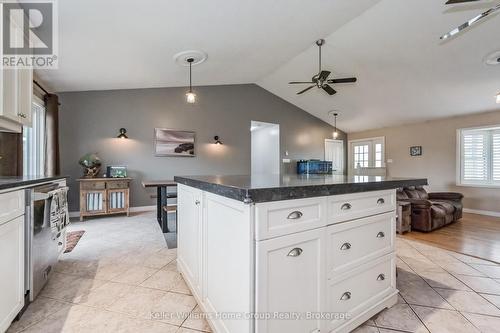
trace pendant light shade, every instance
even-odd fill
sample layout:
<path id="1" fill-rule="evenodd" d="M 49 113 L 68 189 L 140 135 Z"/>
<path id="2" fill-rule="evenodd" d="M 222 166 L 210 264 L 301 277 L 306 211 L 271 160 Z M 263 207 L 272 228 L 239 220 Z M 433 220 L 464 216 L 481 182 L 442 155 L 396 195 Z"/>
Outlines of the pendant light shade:
<path id="1" fill-rule="evenodd" d="M 496 103 L 499 104 L 500 104 L 500 91 L 496 96 Z"/>
<path id="2" fill-rule="evenodd" d="M 192 66 L 194 59 L 195 58 L 189 58 L 185 60 L 189 63 L 189 90 L 186 94 L 186 99 L 187 103 L 194 104 L 196 101 L 196 95 L 192 90 Z"/>
<path id="3" fill-rule="evenodd" d="M 339 132 L 338 134 L 337 123 L 337 119 L 338 113 L 333 113 L 334 119 L 334 127 L 333 138 L 336 139 L 338 138 Z"/>

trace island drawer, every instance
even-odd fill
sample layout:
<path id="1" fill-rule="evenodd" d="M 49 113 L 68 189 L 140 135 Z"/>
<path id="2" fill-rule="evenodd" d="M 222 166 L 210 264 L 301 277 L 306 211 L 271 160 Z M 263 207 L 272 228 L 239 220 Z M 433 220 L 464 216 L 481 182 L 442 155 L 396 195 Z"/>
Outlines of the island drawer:
<path id="1" fill-rule="evenodd" d="M 329 277 L 333 277 L 341 272 L 346 271 L 384 255 L 394 251 L 395 236 L 395 212 L 390 212 L 343 223 L 335 224 L 327 227 L 327 270 Z"/>
<path id="2" fill-rule="evenodd" d="M 339 314 L 340 316 L 331 320 L 329 329 L 333 330 L 345 323 L 352 318 L 367 310 L 378 303 L 382 299 L 396 293 L 395 262 L 395 254 L 389 254 L 367 264 L 361 266 L 357 269 L 338 277 L 338 279 L 333 279 L 328 281 L 327 292 L 327 308 L 326 312 Z M 343 314 L 346 318 L 341 318 Z"/>
<path id="3" fill-rule="evenodd" d="M 0 194 L 0 225 L 24 214 L 25 206 L 25 190 L 18 190 L 16 191 L 8 192 Z"/>
<path id="4" fill-rule="evenodd" d="M 259 203 L 255 205 L 256 221 L 256 240 L 262 240 L 285 235 L 293 233 L 322 227 L 326 225 L 326 197 L 311 198 Z"/>
<path id="5" fill-rule="evenodd" d="M 328 224 L 336 223 L 356 219 L 386 212 L 393 211 L 396 209 L 396 195 L 395 190 L 387 190 L 383 191 L 376 191 L 334 196 L 328 197 Z"/>

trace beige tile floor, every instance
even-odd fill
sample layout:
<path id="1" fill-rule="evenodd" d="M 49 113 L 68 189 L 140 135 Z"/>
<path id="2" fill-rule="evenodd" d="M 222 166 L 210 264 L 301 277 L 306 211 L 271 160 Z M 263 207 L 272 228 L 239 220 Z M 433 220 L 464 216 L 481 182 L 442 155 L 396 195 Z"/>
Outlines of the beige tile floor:
<path id="1" fill-rule="evenodd" d="M 70 230 L 87 230 L 73 252 L 63 255 L 52 278 L 34 303 L 30 305 L 21 320 L 12 324 L 8 332 L 147 332 L 183 333 L 210 332 L 210 328 L 202 316 L 197 304 L 176 268 L 176 250 L 167 248 L 153 212 L 136 214 L 129 218 L 119 216 L 95 219 L 71 224 Z M 380 313 L 355 331 L 359 333 L 421 332 L 445 333 L 476 332 L 500 332 L 500 265 L 433 247 L 425 244 L 398 238 L 397 243 L 398 287 L 400 294 L 398 304 Z M 163 315 L 171 313 L 178 314 L 173 316 Z"/>

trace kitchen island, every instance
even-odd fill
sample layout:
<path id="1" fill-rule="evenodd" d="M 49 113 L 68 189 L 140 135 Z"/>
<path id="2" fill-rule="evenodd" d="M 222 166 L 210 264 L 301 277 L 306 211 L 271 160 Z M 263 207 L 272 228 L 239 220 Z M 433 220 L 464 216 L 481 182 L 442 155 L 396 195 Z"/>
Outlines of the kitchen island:
<path id="1" fill-rule="evenodd" d="M 260 175 L 256 176 L 197 176 L 175 177 L 178 187 L 178 267 L 215 332 L 248 333 L 315 332 L 349 332 L 385 308 L 397 303 L 395 272 L 395 233 L 396 187 L 427 185 L 427 179 L 393 178 L 370 176 L 305 175 Z"/>

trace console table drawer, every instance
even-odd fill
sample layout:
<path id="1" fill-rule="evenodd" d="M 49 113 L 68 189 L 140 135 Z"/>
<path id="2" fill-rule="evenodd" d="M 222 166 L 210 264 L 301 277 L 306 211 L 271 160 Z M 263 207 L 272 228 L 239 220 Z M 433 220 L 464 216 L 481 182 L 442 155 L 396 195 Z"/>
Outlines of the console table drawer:
<path id="1" fill-rule="evenodd" d="M 125 189 L 129 188 L 129 182 L 125 181 L 107 181 L 107 188 L 110 189 Z"/>
<path id="2" fill-rule="evenodd" d="M 367 192 L 352 194 L 334 196 L 328 198 L 328 224 L 346 221 L 395 210 L 396 204 L 395 190 L 388 190 L 386 191 L 381 191 Z"/>
<path id="3" fill-rule="evenodd" d="M 394 211 L 353 221 L 332 225 L 327 228 L 327 267 L 329 276 L 333 277 L 340 272 L 348 270 L 381 256 L 394 251 L 395 217 Z"/>
<path id="4" fill-rule="evenodd" d="M 256 236 L 257 240 L 262 240 L 285 235 L 301 231 L 309 230 L 325 226 L 326 224 L 326 197 L 320 197 L 318 198 L 312 198 L 260 203 L 256 204 Z"/>
<path id="5" fill-rule="evenodd" d="M 103 181 L 82 181 L 80 185 L 82 190 L 104 190 L 106 187 L 106 183 Z"/>
<path id="6" fill-rule="evenodd" d="M 329 329 L 331 330 L 347 322 L 351 318 L 368 309 L 385 297 L 397 292 L 395 284 L 395 258 L 394 254 L 389 254 L 370 263 L 363 265 L 357 269 L 334 280 L 329 280 L 327 290 L 327 312 L 332 313 L 345 314 L 348 318 L 334 318 L 330 323 Z"/>

